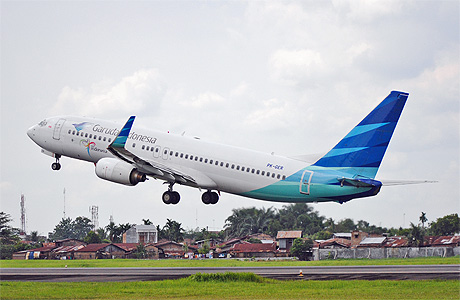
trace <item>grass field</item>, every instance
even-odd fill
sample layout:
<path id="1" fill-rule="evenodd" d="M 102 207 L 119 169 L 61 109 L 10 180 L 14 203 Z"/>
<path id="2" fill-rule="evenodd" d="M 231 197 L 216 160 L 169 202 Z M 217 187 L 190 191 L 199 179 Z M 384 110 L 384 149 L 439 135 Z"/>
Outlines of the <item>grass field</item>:
<path id="1" fill-rule="evenodd" d="M 365 265 L 413 265 L 436 264 L 460 264 L 460 256 L 445 258 L 435 257 L 396 259 L 350 259 L 334 260 L 312 261 L 303 261 L 289 260 L 277 261 L 273 260 L 269 261 L 244 261 L 233 259 L 215 259 L 193 260 L 175 260 L 171 259 L 155 260 L 117 259 L 113 260 L 50 260 L 0 260 L 0 268 L 60 268 L 65 266 L 78 268 L 85 267 L 235 267 L 280 266 L 332 266 Z"/>
<path id="2" fill-rule="evenodd" d="M 281 281 L 265 279 L 253 274 L 239 274 L 229 278 L 209 278 L 206 273 L 201 279 L 194 276 L 178 280 L 153 281 L 149 282 L 107 282 L 103 283 L 87 282 L 65 283 L 30 282 L 0 282 L 1 292 L 1 299 L 322 299 L 447 299 L 459 299 L 460 293 L 460 285 L 458 280 L 440 281 L 434 280 L 412 281 L 389 281 L 385 280 L 375 281 Z"/>

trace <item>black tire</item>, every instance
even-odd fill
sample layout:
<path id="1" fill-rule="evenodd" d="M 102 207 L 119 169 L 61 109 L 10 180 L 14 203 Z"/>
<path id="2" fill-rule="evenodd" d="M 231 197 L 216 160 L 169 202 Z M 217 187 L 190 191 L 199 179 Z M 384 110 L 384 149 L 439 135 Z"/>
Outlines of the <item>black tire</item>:
<path id="1" fill-rule="evenodd" d="M 172 199 L 171 204 L 175 204 L 179 203 L 180 199 L 180 194 L 178 192 L 174 191 L 172 193 L 171 191 L 172 197 Z"/>
<path id="2" fill-rule="evenodd" d="M 207 205 L 211 203 L 212 197 L 210 192 L 205 192 L 204 194 L 203 192 L 202 198 L 202 202 Z"/>
<path id="3" fill-rule="evenodd" d="M 58 163 L 52 163 L 51 167 L 53 171 L 54 170 L 59 170 L 61 169 L 61 165 Z"/>
<path id="4" fill-rule="evenodd" d="M 163 202 L 166 204 L 171 204 L 174 197 L 171 192 L 167 191 L 163 193 L 162 198 Z"/>
<path id="5" fill-rule="evenodd" d="M 219 196 L 216 192 L 212 192 L 210 193 L 211 195 L 211 199 L 210 203 L 212 204 L 216 204 L 219 200 Z"/>

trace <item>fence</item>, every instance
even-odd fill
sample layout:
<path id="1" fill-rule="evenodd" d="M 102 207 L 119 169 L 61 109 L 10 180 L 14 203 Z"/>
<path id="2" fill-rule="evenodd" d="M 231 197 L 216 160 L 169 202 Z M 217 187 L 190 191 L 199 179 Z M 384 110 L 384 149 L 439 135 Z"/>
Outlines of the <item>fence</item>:
<path id="1" fill-rule="evenodd" d="M 400 258 L 427 257 L 435 256 L 446 257 L 460 255 L 460 247 L 424 247 L 420 248 L 412 247 L 404 247 L 400 248 L 373 248 L 335 249 L 315 249 L 313 252 L 313 260 L 338 259 L 368 258 L 369 259 Z"/>

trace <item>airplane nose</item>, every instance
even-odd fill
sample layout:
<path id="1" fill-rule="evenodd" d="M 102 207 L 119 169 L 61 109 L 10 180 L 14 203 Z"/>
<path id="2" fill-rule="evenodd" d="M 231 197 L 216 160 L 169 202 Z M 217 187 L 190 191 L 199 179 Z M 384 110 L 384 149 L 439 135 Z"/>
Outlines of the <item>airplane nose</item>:
<path id="1" fill-rule="evenodd" d="M 36 125 L 32 127 L 27 130 L 27 134 L 29 137 L 29 139 L 30 137 L 33 141 L 37 133 L 36 130 L 37 132 L 37 127 Z"/>

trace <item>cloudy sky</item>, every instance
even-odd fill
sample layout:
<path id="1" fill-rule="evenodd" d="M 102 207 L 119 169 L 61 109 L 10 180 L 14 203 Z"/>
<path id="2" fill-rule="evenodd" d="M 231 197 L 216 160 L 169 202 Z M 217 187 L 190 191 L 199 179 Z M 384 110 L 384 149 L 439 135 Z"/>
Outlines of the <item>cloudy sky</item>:
<path id="1" fill-rule="evenodd" d="M 147 218 L 163 227 L 167 217 L 181 222 L 186 229 L 196 228 L 221 229 L 234 207 L 283 207 L 279 204 L 224 194 L 216 206 L 205 206 L 200 200 L 201 192 L 188 187 L 176 186 L 183 198 L 177 206 L 165 206 L 160 199 L 167 186 L 153 180 L 135 187 L 127 187 L 97 179 L 92 164 L 63 157 L 60 172 L 50 170 L 53 159 L 40 153 L 40 149 L 26 136 L 26 130 L 46 117 L 63 114 L 82 115 L 124 122 L 131 115 L 137 115 L 135 126 L 186 134 L 207 140 L 290 156 L 313 153 L 325 153 L 332 147 L 392 90 L 410 92 L 409 98 L 378 174 L 377 179 L 415 180 L 419 179 L 438 180 L 437 184 L 385 187 L 376 197 L 354 200 L 342 205 L 335 203 L 314 204 L 314 208 L 326 217 L 362 219 L 376 225 L 395 227 L 417 223 L 421 212 L 426 212 L 429 221 L 460 210 L 459 141 L 460 57 L 459 30 L 459 1 L 350 1 L 115 1 L 1 1 L 1 210 L 11 214 L 14 226 L 20 227 L 20 195 L 26 194 L 27 230 L 47 234 L 62 219 L 64 207 L 63 189 L 66 189 L 66 215 L 74 219 L 78 216 L 90 217 L 89 206 L 99 206 L 99 224 L 105 227 L 111 214 L 116 223 L 138 223 Z"/>

